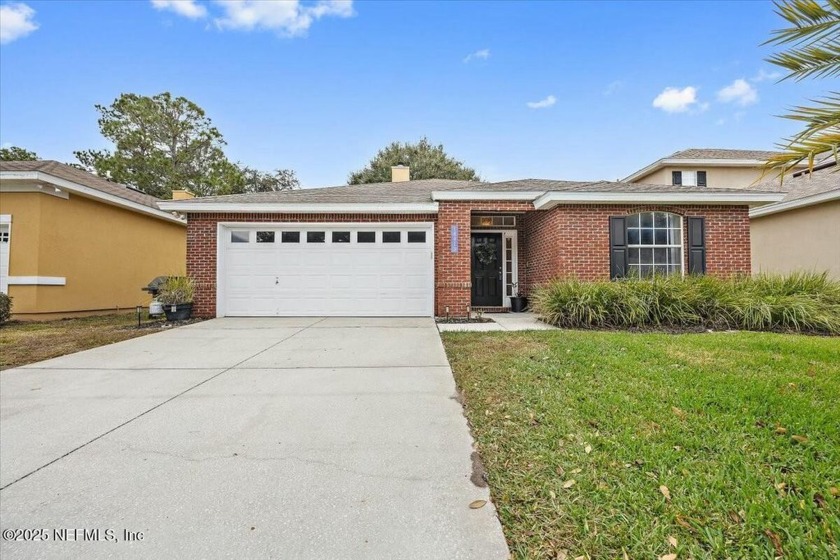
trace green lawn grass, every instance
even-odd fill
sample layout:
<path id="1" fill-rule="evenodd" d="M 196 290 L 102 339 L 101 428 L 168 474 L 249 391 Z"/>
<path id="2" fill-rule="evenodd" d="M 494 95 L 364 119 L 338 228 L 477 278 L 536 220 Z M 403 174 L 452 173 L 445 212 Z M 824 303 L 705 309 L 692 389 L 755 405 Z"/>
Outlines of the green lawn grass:
<path id="1" fill-rule="evenodd" d="M 656 558 L 673 553 L 678 558 L 762 558 L 840 559 L 840 355 L 840 338 L 764 333 L 649 334 L 559 331 L 506 333 L 444 333 L 443 338 L 488 475 L 489 484 L 514 558 Z"/>

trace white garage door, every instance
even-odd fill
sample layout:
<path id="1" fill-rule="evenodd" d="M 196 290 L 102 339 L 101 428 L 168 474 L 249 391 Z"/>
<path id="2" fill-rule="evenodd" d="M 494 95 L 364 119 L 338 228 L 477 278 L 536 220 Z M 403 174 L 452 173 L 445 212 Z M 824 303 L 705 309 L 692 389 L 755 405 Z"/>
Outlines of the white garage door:
<path id="1" fill-rule="evenodd" d="M 219 248 L 218 311 L 220 316 L 431 316 L 433 312 L 434 286 L 433 224 L 429 223 L 394 224 L 270 224 L 243 227 L 229 224 L 220 228 Z"/>

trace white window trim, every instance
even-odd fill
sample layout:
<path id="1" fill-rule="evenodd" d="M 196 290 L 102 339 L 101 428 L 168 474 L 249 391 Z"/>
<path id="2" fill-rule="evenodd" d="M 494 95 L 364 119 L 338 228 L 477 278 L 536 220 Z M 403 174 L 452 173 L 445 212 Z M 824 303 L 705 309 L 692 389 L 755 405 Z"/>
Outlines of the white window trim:
<path id="1" fill-rule="evenodd" d="M 505 267 L 505 242 L 507 238 L 511 238 L 512 242 L 512 276 L 513 280 L 512 284 L 518 284 L 519 280 L 518 275 L 518 231 L 515 229 L 488 229 L 483 228 L 479 229 L 471 229 L 471 234 L 496 233 L 502 234 L 502 244 L 503 264 L 502 277 L 503 281 L 502 290 L 503 296 L 502 307 L 511 307 L 510 296 L 507 295 L 507 277 Z M 471 260 L 473 255 L 470 255 Z"/>
<path id="2" fill-rule="evenodd" d="M 629 214 L 626 217 L 648 213 L 659 213 L 668 214 L 677 217 L 679 221 L 680 241 L 680 245 L 663 245 L 651 244 L 647 245 L 635 244 L 630 244 L 628 239 L 627 247 L 628 251 L 627 261 L 628 273 L 630 268 L 629 255 L 629 249 L 633 248 L 644 249 L 666 248 L 667 249 L 680 248 L 680 275 L 685 277 L 686 253 L 685 245 L 687 241 L 687 233 L 684 228 L 685 222 L 684 217 L 678 214 L 672 212 L 652 210 L 654 211 L 646 211 Z M 640 224 L 639 230 L 643 229 Z M 667 229 L 678 229 L 676 228 L 664 228 Z M 629 230 L 631 228 L 627 227 L 625 229 Z"/>
<path id="3" fill-rule="evenodd" d="M 431 301 L 432 313 L 434 315 L 437 286 L 435 259 L 435 222 L 245 222 L 217 222 L 216 235 L 216 269 L 215 273 L 216 295 L 216 318 L 225 317 L 226 311 L 226 303 L 223 297 L 225 292 L 224 279 L 225 262 L 224 260 L 226 239 L 225 232 L 232 229 L 241 230 L 264 231 L 273 229 L 278 230 L 286 229 L 304 232 L 308 230 L 321 230 L 328 232 L 335 230 L 343 231 L 348 230 L 355 231 L 372 229 L 381 231 L 396 230 L 422 230 L 427 232 L 426 245 L 430 246 L 432 261 L 432 288 Z M 331 235 L 326 235 L 328 242 L 311 245 L 331 245 Z M 398 245 L 407 244 L 407 236 L 401 236 L 401 241 Z M 382 245 L 381 236 L 377 236 L 376 246 Z M 301 244 L 305 244 L 305 235 L 301 235 Z"/>

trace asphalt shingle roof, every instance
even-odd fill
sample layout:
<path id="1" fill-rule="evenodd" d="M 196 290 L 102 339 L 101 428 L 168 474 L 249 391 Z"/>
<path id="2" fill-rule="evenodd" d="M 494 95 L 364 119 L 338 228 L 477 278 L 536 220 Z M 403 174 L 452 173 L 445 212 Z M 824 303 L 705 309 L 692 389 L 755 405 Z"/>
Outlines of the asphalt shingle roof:
<path id="1" fill-rule="evenodd" d="M 713 148 L 709 149 L 697 148 L 693 148 L 676 152 L 664 159 L 730 159 L 737 160 L 741 159 L 748 160 L 758 160 L 765 161 L 779 152 L 758 150 L 722 149 Z"/>
<path id="2" fill-rule="evenodd" d="M 483 192 L 627 192 L 631 193 L 710 192 L 743 192 L 743 190 L 700 187 L 677 187 L 662 185 L 602 181 L 587 182 L 535 179 L 495 182 L 459 181 L 433 179 L 391 183 L 377 183 L 259 193 L 252 193 L 196 198 L 177 202 L 198 205 L 205 203 L 413 203 L 432 202 L 432 191 L 467 192 L 474 191 Z"/>
<path id="3" fill-rule="evenodd" d="M 758 190 L 781 192 L 787 193 L 781 203 L 789 202 L 833 191 L 840 191 L 840 168 L 835 164 L 819 169 L 815 169 L 813 173 L 799 172 L 791 176 L 786 176 L 782 182 L 777 179 L 772 179 L 756 184 L 754 188 Z"/>
<path id="4" fill-rule="evenodd" d="M 41 172 L 85 186 L 96 190 L 141 204 L 157 210 L 160 199 L 128 187 L 119 183 L 112 182 L 90 173 L 56 161 L 48 160 L 40 160 L 36 161 L 0 161 L 0 171 L 19 172 Z"/>

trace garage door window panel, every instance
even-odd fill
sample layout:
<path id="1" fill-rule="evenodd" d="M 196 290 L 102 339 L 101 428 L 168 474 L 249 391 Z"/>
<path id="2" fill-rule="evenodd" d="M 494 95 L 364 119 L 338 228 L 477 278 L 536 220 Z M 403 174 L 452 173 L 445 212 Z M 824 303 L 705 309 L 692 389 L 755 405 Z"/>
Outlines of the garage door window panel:
<path id="1" fill-rule="evenodd" d="M 383 243 L 401 243 L 401 232 L 397 231 L 386 231 L 382 233 Z"/>
<path id="2" fill-rule="evenodd" d="M 300 232 L 296 231 L 285 231 L 281 233 L 281 243 L 300 243 Z"/>
<path id="3" fill-rule="evenodd" d="M 325 243 L 326 239 L 326 234 L 322 231 L 311 231 L 306 234 L 307 243 Z"/>
<path id="4" fill-rule="evenodd" d="M 332 234 L 332 243 L 350 243 L 351 239 L 351 235 L 349 231 L 333 231 Z"/>
<path id="5" fill-rule="evenodd" d="M 250 231 L 231 231 L 231 243 L 249 243 L 250 239 Z"/>
<path id="6" fill-rule="evenodd" d="M 256 236 L 256 243 L 275 243 L 275 231 L 257 231 Z"/>
<path id="7" fill-rule="evenodd" d="M 368 231 L 361 231 L 357 233 L 357 243 L 376 243 L 376 232 Z"/>

